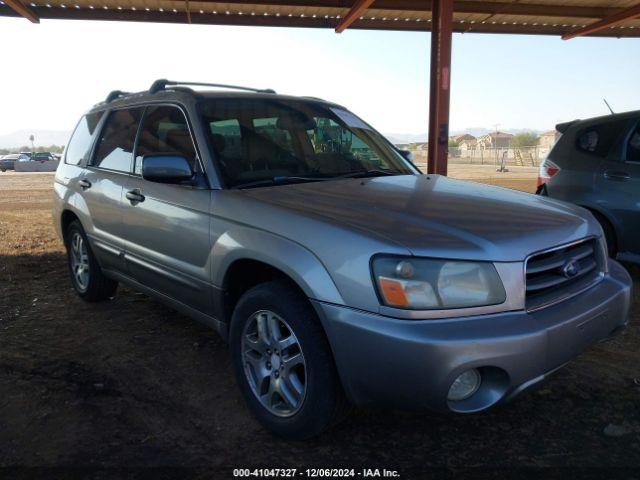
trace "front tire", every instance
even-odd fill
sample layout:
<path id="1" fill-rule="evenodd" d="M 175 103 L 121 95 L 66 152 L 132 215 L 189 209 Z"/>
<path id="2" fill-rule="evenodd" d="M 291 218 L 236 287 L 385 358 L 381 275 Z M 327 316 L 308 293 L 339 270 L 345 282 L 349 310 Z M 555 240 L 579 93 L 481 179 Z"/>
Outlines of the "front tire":
<path id="1" fill-rule="evenodd" d="M 73 287 L 79 296 L 84 300 L 90 302 L 95 302 L 105 300 L 114 296 L 118 285 L 116 281 L 108 278 L 104 275 L 91 249 L 83 228 L 78 221 L 73 221 L 69 225 L 66 231 L 65 240 L 67 251 L 68 265 Z"/>
<path id="2" fill-rule="evenodd" d="M 242 296 L 233 313 L 230 331 L 230 346 L 236 377 L 242 393 L 252 413 L 265 427 L 278 436 L 291 440 L 315 437 L 342 418 L 348 409 L 327 339 L 315 312 L 309 302 L 287 281 L 272 281 L 252 288 Z"/>

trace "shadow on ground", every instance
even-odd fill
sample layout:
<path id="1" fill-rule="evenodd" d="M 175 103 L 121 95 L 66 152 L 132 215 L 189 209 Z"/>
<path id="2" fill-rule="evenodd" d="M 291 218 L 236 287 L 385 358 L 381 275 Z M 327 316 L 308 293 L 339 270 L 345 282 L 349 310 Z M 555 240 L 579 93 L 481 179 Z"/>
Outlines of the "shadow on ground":
<path id="1" fill-rule="evenodd" d="M 640 354 L 638 349 L 640 314 L 636 301 L 628 330 L 611 342 L 595 347 L 558 373 L 535 392 L 527 393 L 511 404 L 480 415 L 462 416 L 370 410 L 356 410 L 344 423 L 315 441 L 291 444 L 270 436 L 251 418 L 233 381 L 227 348 L 215 333 L 151 300 L 123 287 L 112 301 L 88 305 L 77 298 L 70 287 L 62 252 L 38 255 L 0 255 L 0 466 L 133 466 L 226 467 L 267 466 L 271 467 L 354 466 L 397 468 L 406 471 L 431 467 L 521 466 L 640 467 Z M 640 292 L 640 268 L 631 268 L 635 279 L 635 298 Z"/>

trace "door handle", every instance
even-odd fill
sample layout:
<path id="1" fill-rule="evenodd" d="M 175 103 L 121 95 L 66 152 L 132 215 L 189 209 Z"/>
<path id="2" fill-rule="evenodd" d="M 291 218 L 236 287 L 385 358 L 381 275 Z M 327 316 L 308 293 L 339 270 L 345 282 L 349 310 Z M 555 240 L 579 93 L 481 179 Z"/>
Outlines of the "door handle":
<path id="1" fill-rule="evenodd" d="M 82 179 L 78 181 L 78 185 L 84 190 L 85 190 L 91 187 L 92 185 L 93 184 L 89 181 L 85 179 Z"/>
<path id="2" fill-rule="evenodd" d="M 139 189 L 132 189 L 134 190 L 127 191 L 126 194 L 126 198 L 133 204 L 142 202 L 145 200 L 145 196 L 141 194 Z"/>
<path id="3" fill-rule="evenodd" d="M 629 173 L 621 171 L 614 171 L 608 170 L 604 172 L 604 176 L 606 179 L 620 181 L 625 181 L 630 179 L 631 177 Z"/>

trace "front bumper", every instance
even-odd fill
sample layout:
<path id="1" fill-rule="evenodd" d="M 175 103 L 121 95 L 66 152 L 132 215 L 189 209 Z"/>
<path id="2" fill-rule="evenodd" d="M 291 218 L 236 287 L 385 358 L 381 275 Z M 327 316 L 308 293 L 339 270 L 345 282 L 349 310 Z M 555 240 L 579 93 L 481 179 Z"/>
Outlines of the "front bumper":
<path id="1" fill-rule="evenodd" d="M 587 291 L 566 301 L 533 313 L 522 311 L 442 320 L 400 320 L 344 307 L 315 301 L 314 305 L 325 328 L 346 394 L 354 404 L 416 409 L 427 408 L 442 411 L 476 412 L 511 398 L 574 358 L 589 346 L 613 335 L 626 325 L 631 293 L 631 280 L 624 267 L 610 260 L 610 272 L 601 282 Z M 456 377 L 469 368 L 479 368 L 483 378 L 481 388 L 470 398 L 457 402 L 447 401 L 448 390 Z"/>

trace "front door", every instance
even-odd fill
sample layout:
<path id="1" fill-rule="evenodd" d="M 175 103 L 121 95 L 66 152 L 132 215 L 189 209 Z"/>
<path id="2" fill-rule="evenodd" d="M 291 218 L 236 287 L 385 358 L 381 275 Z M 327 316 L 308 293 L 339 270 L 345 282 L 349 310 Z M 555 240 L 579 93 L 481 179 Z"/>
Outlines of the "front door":
<path id="1" fill-rule="evenodd" d="M 133 156 L 133 148 L 140 119 L 142 115 L 142 108 L 113 110 L 108 116 L 97 142 L 94 154 L 78 182 L 82 197 L 92 225 L 86 225 L 87 232 L 93 251 L 102 267 L 107 270 L 116 270 L 122 272 L 126 269 L 123 257 L 123 190 L 130 173 Z"/>
<path id="2" fill-rule="evenodd" d="M 128 271 L 133 278 L 144 285 L 185 304 L 206 313 L 210 311 L 212 299 L 209 262 L 211 245 L 209 233 L 210 221 L 209 209 L 210 191 L 202 186 L 190 184 L 180 185 L 156 183 L 142 179 L 142 156 L 157 154 L 176 154 L 187 158 L 197 176 L 203 175 L 189 127 L 184 114 L 178 107 L 161 105 L 147 108 L 144 117 L 135 154 L 133 175 L 128 178 L 124 191 L 124 245 Z"/>

